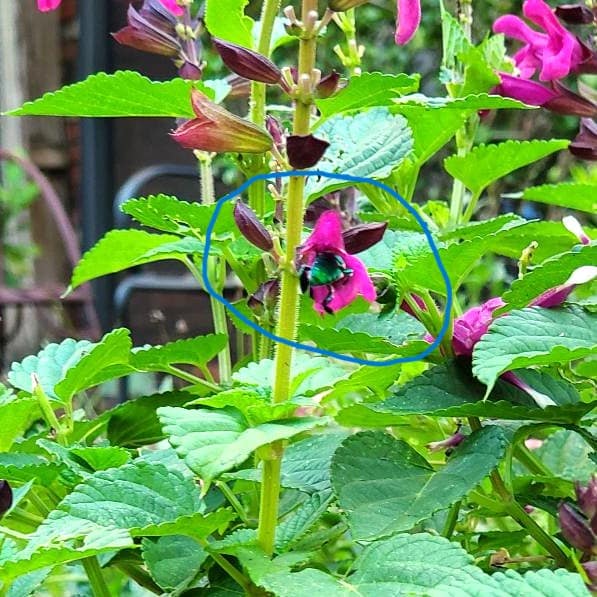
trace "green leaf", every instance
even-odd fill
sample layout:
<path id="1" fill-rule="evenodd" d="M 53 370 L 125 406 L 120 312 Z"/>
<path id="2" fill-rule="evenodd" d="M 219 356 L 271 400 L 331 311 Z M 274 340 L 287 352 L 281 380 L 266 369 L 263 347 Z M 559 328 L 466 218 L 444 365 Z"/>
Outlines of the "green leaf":
<path id="1" fill-rule="evenodd" d="M 184 364 L 200 367 L 206 365 L 223 349 L 227 342 L 227 337 L 223 334 L 208 334 L 208 335 L 178 340 L 164 345 L 142 347 L 134 349 L 131 356 L 130 365 L 136 369 L 143 371 L 168 371 L 169 366 Z"/>
<path id="2" fill-rule="evenodd" d="M 406 416 L 421 415 L 436 417 L 480 417 L 516 420 L 532 420 L 559 423 L 574 423 L 592 409 L 594 404 L 580 402 L 578 394 L 570 384 L 556 380 L 547 374 L 535 371 L 516 371 L 531 387 L 550 396 L 558 406 L 549 406 L 544 409 L 537 406 L 530 396 L 506 382 L 499 380 L 488 398 L 484 400 L 486 388 L 471 376 L 470 363 L 454 361 L 433 367 L 400 387 L 386 401 L 351 406 L 340 411 L 336 417 L 342 426 L 383 427 L 404 424 Z"/>
<path id="3" fill-rule="evenodd" d="M 83 256 L 75 268 L 71 280 L 70 287 L 71 291 L 84 283 L 107 274 L 115 273 L 129 268 L 135 265 L 140 265 L 163 259 L 163 255 L 157 254 L 144 257 L 149 251 L 167 243 L 178 241 L 179 237 L 168 234 L 153 234 L 140 230 L 130 229 L 128 230 L 111 230 L 89 250 Z"/>
<path id="4" fill-rule="evenodd" d="M 22 106 L 5 114 L 15 116 L 26 116 L 30 115 L 43 116 L 101 117 L 169 117 L 194 118 L 190 98 L 191 89 L 196 88 L 213 98 L 215 93 L 205 83 L 188 81 L 179 78 L 164 82 L 155 82 L 134 71 L 118 71 L 112 75 L 101 72 L 91 75 L 82 81 L 45 94 L 38 99 L 26 103 Z"/>
<path id="5" fill-rule="evenodd" d="M 104 470 L 111 468 L 115 468 L 125 465 L 130 459 L 130 455 L 128 451 L 123 448 L 116 446 L 82 446 L 70 448 L 70 453 L 82 460 L 91 468 L 95 471 Z"/>
<path id="6" fill-rule="evenodd" d="M 105 335 L 98 343 L 91 345 L 74 365 L 66 370 L 64 377 L 54 386 L 54 394 L 63 402 L 69 402 L 73 396 L 84 390 L 97 385 L 111 378 L 111 374 L 106 375 L 105 370 L 111 367 L 128 363 L 132 343 L 129 330 L 122 328 L 111 331 Z"/>
<path id="7" fill-rule="evenodd" d="M 447 108 L 457 110 L 465 110 L 471 113 L 481 110 L 502 109 L 536 109 L 536 106 L 530 106 L 516 100 L 496 95 L 490 95 L 486 93 L 477 93 L 460 98 L 440 97 L 428 97 L 422 94 L 413 94 L 394 99 L 393 101 L 400 106 L 421 106 L 433 109 Z"/>
<path id="8" fill-rule="evenodd" d="M 597 212 L 597 184 L 568 182 L 566 183 L 552 184 L 530 187 L 524 190 L 520 198 L 524 200 L 533 201 L 556 206 L 564 207 L 593 214 Z"/>
<path id="9" fill-rule="evenodd" d="M 67 469 L 64 465 L 51 461 L 34 454 L 14 453 L 0 453 L 0 478 L 10 481 L 20 482 L 25 483 L 31 480 L 39 484 L 46 486 L 50 485 L 60 474 Z"/>
<path id="10" fill-rule="evenodd" d="M 371 107 L 392 105 L 392 98 L 416 91 L 419 85 L 419 75 L 410 76 L 402 73 L 393 75 L 376 72 L 367 72 L 350 78 L 347 86 L 329 98 L 316 100 L 316 104 L 322 118 L 325 119 L 336 114 L 349 112 Z"/>
<path id="11" fill-rule="evenodd" d="M 595 472 L 595 463 L 590 459 L 591 447 L 584 441 L 580 435 L 570 430 L 561 429 L 549 436 L 533 454 L 540 459 L 555 476 L 572 482 L 576 481 L 587 483 Z"/>
<path id="12" fill-rule="evenodd" d="M 378 179 L 386 178 L 402 159 L 412 151 L 413 142 L 411 133 L 405 118 L 399 115 L 392 115 L 387 108 L 373 108 L 352 116 L 333 116 L 315 131 L 315 136 L 331 143 L 319 164 L 323 170 L 356 176 Z M 311 199 L 333 190 L 350 186 L 350 182 L 323 178 L 318 181 L 311 177 L 307 182 L 306 189 L 307 195 Z"/>
<path id="13" fill-rule="evenodd" d="M 597 353 L 597 314 L 588 313 L 576 307 L 553 309 L 546 309 L 532 307 L 510 312 L 507 316 L 496 319 L 490 326 L 488 331 L 475 346 L 473 354 L 473 374 L 491 389 L 499 375 L 509 370 L 528 367 L 533 365 L 564 364 L 573 360 Z"/>
<path id="14" fill-rule="evenodd" d="M 448 173 L 465 184 L 474 195 L 478 195 L 491 183 L 522 167 L 532 163 L 568 146 L 569 140 L 534 140 L 521 142 L 512 140 L 497 144 L 475 146 L 466 156 L 452 155 L 444 160 L 444 166 Z"/>
<path id="15" fill-rule="evenodd" d="M 101 415 L 107 419 L 107 438 L 113 444 L 128 448 L 135 448 L 156 443 L 164 439 L 165 435 L 162 431 L 160 423 L 156 413 L 157 408 L 165 406 L 181 406 L 188 402 L 194 396 L 182 391 L 172 391 L 143 397 L 128 401 Z"/>
<path id="16" fill-rule="evenodd" d="M 2 431 L 0 434 L 0 453 L 9 451 L 14 441 L 24 433 L 36 420 L 42 417 L 37 400 L 29 396 L 22 396 L 20 397 L 10 397 L 5 400 L 0 400 L 0 421 L 2 421 Z M 9 374 L 9 379 L 12 374 L 12 370 Z"/>
<path id="17" fill-rule="evenodd" d="M 433 597 L 476 597 L 488 595 L 499 597 L 537 597 L 541 595 L 555 595 L 563 597 L 588 597 L 589 593 L 580 576 L 562 569 L 553 571 L 548 569 L 528 572 L 523 575 L 511 570 L 490 575 L 473 565 L 473 558 L 457 543 L 452 543 L 445 538 L 424 533 L 412 534 L 401 534 L 383 541 L 376 541 L 365 547 L 354 563 L 354 571 L 351 575 L 337 578 L 317 569 L 308 568 L 296 573 L 281 571 L 263 575 L 259 584 L 278 597 L 311 597 L 318 594 L 334 597 L 347 597 L 358 595 L 370 597 L 385 596 L 419 595 Z"/>
<path id="18" fill-rule="evenodd" d="M 245 8 L 250 0 L 207 0 L 205 11 L 205 21 L 208 32 L 213 36 L 249 48 L 253 48 L 253 43 L 252 32 L 254 24 L 253 20 L 244 13 Z"/>
<path id="19" fill-rule="evenodd" d="M 219 475 L 241 464 L 258 448 L 278 440 L 287 439 L 326 423 L 326 418 L 305 418 L 290 419 L 267 423 L 251 428 L 240 412 L 232 408 L 225 408 L 218 410 L 203 409 L 195 410 L 167 407 L 162 407 L 157 410 L 164 431 L 168 436 L 171 444 L 189 467 L 205 481 L 206 485 Z"/>
<path id="20" fill-rule="evenodd" d="M 196 541 L 189 537 L 178 535 L 160 537 L 156 540 L 146 539 L 142 540 L 142 556 L 148 571 L 155 582 L 162 588 L 166 590 L 181 590 L 185 588 L 199 571 L 208 554 Z"/>
<path id="21" fill-rule="evenodd" d="M 358 540 L 370 540 L 410 529 L 415 525 L 440 510 L 446 509 L 476 487 L 499 463 L 505 452 L 507 441 L 500 427 L 490 426 L 474 432 L 458 447 L 442 469 L 435 471 L 428 462 L 406 443 L 382 432 L 362 432 L 348 438 L 336 452 L 332 462 L 332 483 L 340 505 L 347 513 L 353 536 Z"/>
<path id="22" fill-rule="evenodd" d="M 293 544 L 300 540 L 326 511 L 332 500 L 333 496 L 331 491 L 325 491 L 327 492 L 315 493 L 310 496 L 295 510 L 283 521 L 277 526 L 276 533 L 276 551 L 280 552 L 284 552 L 292 548 Z"/>
<path id="23" fill-rule="evenodd" d="M 510 229 L 526 224 L 526 220 L 514 214 L 509 213 L 485 220 L 470 222 L 450 230 L 444 230 L 439 233 L 439 238 L 444 241 L 453 240 L 471 240 L 476 238 L 480 238 Z"/>
<path id="24" fill-rule="evenodd" d="M 495 312 L 494 316 L 500 315 L 508 311 L 525 307 L 544 292 L 565 282 L 576 268 L 597 263 L 597 245 L 585 245 L 575 251 L 557 255 L 545 261 L 526 273 L 523 278 L 514 280 L 511 287 L 502 297 L 506 304 Z"/>
<path id="25" fill-rule="evenodd" d="M 56 384 L 65 377 L 67 371 L 77 363 L 85 353 L 89 352 L 93 348 L 94 344 L 86 340 L 77 341 L 69 338 L 58 344 L 53 343 L 48 345 L 36 355 L 31 355 L 19 362 L 12 363 L 8 375 L 8 381 L 15 387 L 31 393 L 32 389 L 31 373 L 35 373 L 45 394 L 54 400 L 60 400 L 55 391 Z"/>
<path id="26" fill-rule="evenodd" d="M 141 224 L 164 232 L 183 235 L 194 234 L 205 234 L 207 227 L 215 209 L 215 205 L 202 205 L 198 203 L 190 203 L 168 195 L 160 194 L 145 197 L 130 199 L 121 206 L 122 212 L 129 215 Z M 233 217 L 233 205 L 228 201 L 221 209 L 213 231 L 215 235 L 227 233 L 235 229 Z"/>

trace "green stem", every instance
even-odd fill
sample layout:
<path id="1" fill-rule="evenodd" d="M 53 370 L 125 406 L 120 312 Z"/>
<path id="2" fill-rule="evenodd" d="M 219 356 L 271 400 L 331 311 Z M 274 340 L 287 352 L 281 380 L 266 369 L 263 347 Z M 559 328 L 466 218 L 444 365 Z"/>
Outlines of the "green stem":
<path id="1" fill-rule="evenodd" d="M 220 392 L 220 387 L 216 384 L 209 381 L 196 376 L 179 368 L 174 366 L 169 365 L 163 368 L 165 372 L 184 380 L 194 385 L 198 385 L 215 392 Z"/>
<path id="2" fill-rule="evenodd" d="M 462 218 L 462 223 L 468 223 L 471 219 L 473 215 L 478 201 L 480 197 L 480 192 L 477 192 L 471 196 L 471 197 L 464 214 Z"/>
<path id="3" fill-rule="evenodd" d="M 127 562 L 119 562 L 114 566 L 137 583 L 137 584 L 155 594 L 159 595 L 163 595 L 163 590 L 151 579 L 150 575 L 139 567 Z"/>
<path id="4" fill-rule="evenodd" d="M 280 5 L 280 0 L 263 0 L 260 22 L 261 27 L 257 47 L 257 51 L 264 56 L 269 57 L 271 40 L 275 18 L 278 13 Z M 249 117 L 251 121 L 258 126 L 263 127 L 265 123 L 266 99 L 266 83 L 252 81 L 251 88 L 250 113 Z M 266 181 L 257 181 L 248 188 L 249 206 L 261 217 L 265 211 L 265 199 Z M 256 174 L 265 169 L 265 156 L 261 155 L 251 157 L 252 165 L 252 174 Z"/>
<path id="5" fill-rule="evenodd" d="M 490 479 L 494 490 L 501 500 L 505 511 L 535 539 L 554 559 L 559 567 L 569 567 L 569 558 L 565 553 L 546 531 L 532 518 L 516 500 L 513 494 L 506 486 L 497 468 L 490 475 Z M 482 426 L 480 420 L 476 417 L 469 417 L 468 421 L 470 426 L 473 431 L 481 429 Z"/>
<path id="6" fill-rule="evenodd" d="M 225 482 L 221 481 L 217 481 L 216 485 L 220 490 L 233 508 L 237 513 L 244 524 L 248 526 L 253 526 L 247 515 L 244 508 L 239 500 L 232 490 L 228 486 Z"/>
<path id="7" fill-rule="evenodd" d="M 57 442 L 62 446 L 66 446 L 68 442 L 65 436 L 65 431 L 63 427 L 60 423 L 48 398 L 39 382 L 35 379 L 32 392 L 33 396 L 37 399 L 43 416 L 49 427 L 55 431 Z"/>
<path id="8" fill-rule="evenodd" d="M 518 461 L 532 473 L 537 475 L 544 476 L 553 477 L 553 473 L 538 459 L 533 455 L 531 451 L 522 444 L 518 444 L 514 449 L 514 455 Z"/>
<path id="9" fill-rule="evenodd" d="M 111 593 L 107 585 L 100 567 L 97 557 L 88 557 L 81 560 L 89 581 L 90 586 L 95 597 L 111 597 Z"/>
<path id="10" fill-rule="evenodd" d="M 296 249 L 300 243 L 303 224 L 303 210 L 305 177 L 290 177 L 288 188 L 286 212 L 286 238 L 285 253 L 282 263 L 282 274 L 278 316 L 277 336 L 291 340 L 295 339 L 298 320 L 298 306 L 299 281 L 293 266 Z M 283 450 L 281 441 L 271 445 L 271 452 L 264 461 L 258 533 L 258 542 L 267 555 L 273 554 L 276 527 L 277 523 L 280 486 L 280 467 Z M 315 64 L 317 33 L 314 28 L 315 23 L 310 20 L 311 13 L 317 12 L 317 0 L 302 0 L 302 20 L 307 26 L 300 41 L 298 70 L 299 90 L 303 78 L 311 77 Z M 278 403 L 287 401 L 290 397 L 292 348 L 285 344 L 277 344 L 274 369 L 273 402 Z M 310 121 L 313 98 L 311 92 L 306 96 L 299 91 L 297 95 L 293 123 L 293 135 L 307 135 L 310 131 Z"/>
<path id="11" fill-rule="evenodd" d="M 461 505 L 461 500 L 459 500 L 450 508 L 442 533 L 443 536 L 450 539 L 453 533 L 457 523 Z"/>
<path id="12" fill-rule="evenodd" d="M 247 594 L 252 594 L 252 587 L 250 582 L 241 571 L 240 571 L 222 555 L 215 552 L 209 552 L 212 559 L 236 582 L 240 585 Z M 201 545 L 205 548 L 209 548 L 209 541 L 201 541 Z"/>

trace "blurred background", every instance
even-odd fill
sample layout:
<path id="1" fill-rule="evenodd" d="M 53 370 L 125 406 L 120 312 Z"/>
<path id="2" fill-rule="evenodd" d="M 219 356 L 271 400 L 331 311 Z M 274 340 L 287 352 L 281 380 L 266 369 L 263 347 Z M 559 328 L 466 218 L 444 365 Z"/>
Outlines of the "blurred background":
<path id="1" fill-rule="evenodd" d="M 140 119 L 0 118 L 0 265 L 2 272 L 0 283 L 0 372 L 13 360 L 37 351 L 40 344 L 68 337 L 94 337 L 122 322 L 132 329 L 135 344 L 160 343 L 210 331 L 209 301 L 197 291 L 196 285 L 173 263 L 126 275 L 103 278 L 61 303 L 58 298 L 67 286 L 78 253 L 92 246 L 107 230 L 131 224 L 116 209 L 120 200 L 162 191 L 190 201 L 198 200 L 199 191 L 192 154 L 179 148 L 167 135 L 175 125 L 172 119 Z M 147 54 L 119 45 L 109 34 L 125 26 L 128 0 L 64 0 L 59 10 L 44 14 L 37 12 L 35 0 L 1 0 L 0 5 L 0 108 L 2 112 L 99 71 L 136 70 L 155 80 L 165 80 L 177 75 L 169 58 Z M 422 73 L 422 91 L 428 95 L 444 95 L 439 79 L 441 32 L 437 0 L 423 0 L 423 23 L 418 35 L 405 49 L 394 45 L 395 0 L 375 0 L 357 10 L 358 42 L 366 45 L 362 71 Z M 556 157 L 516 173 L 493 186 L 483 207 L 486 216 L 514 209 L 526 217 L 560 217 L 557 208 L 541 212 L 536 205 L 500 201 L 500 195 L 531 184 L 595 178 L 595 173 L 563 151 Z M 531 112 L 504 111 L 489 116 L 478 135 L 481 141 L 575 136 L 579 121 L 538 110 Z M 487 0 L 475 3 L 474 41 L 481 41 L 498 15 L 521 11 L 521 0 Z M 440 162 L 451 150 L 448 146 L 424 169 L 415 197 L 445 200 L 450 190 Z M 502 262 L 489 259 L 479 264 L 475 293 L 498 292 L 509 276 Z M 346 75 L 333 47 L 344 39 L 333 24 L 319 50 L 318 63 L 324 74 L 334 68 Z M 204 78 L 217 78 L 228 74 L 203 35 L 203 57 L 207 62 Z M 216 168 L 218 194 L 233 184 L 231 165 L 222 159 Z M 292 44 L 277 49 L 273 58 L 280 66 L 292 65 L 296 47 Z M 244 115 L 246 102 L 239 100 L 228 107 Z M 260 2 L 251 0 L 247 11 L 256 18 Z"/>

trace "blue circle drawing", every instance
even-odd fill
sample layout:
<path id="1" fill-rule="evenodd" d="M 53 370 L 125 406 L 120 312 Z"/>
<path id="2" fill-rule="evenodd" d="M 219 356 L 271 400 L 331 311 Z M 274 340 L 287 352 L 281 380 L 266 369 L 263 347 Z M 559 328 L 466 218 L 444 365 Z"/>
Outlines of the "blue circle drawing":
<path id="1" fill-rule="evenodd" d="M 239 319 L 252 328 L 275 342 L 282 343 L 294 348 L 335 358 L 347 362 L 378 367 L 421 360 L 435 350 L 441 342 L 447 331 L 450 324 L 450 316 L 452 305 L 452 286 L 447 272 L 441 260 L 438 249 L 426 224 L 414 208 L 399 194 L 384 184 L 373 179 L 345 174 L 328 172 L 320 170 L 294 170 L 290 171 L 265 173 L 253 176 L 234 191 L 219 199 L 207 228 L 202 269 L 202 275 L 204 287 L 211 296 L 221 303 Z M 275 335 L 252 321 L 237 309 L 211 286 L 208 275 L 208 262 L 207 258 L 210 250 L 212 233 L 219 214 L 224 203 L 237 197 L 256 181 L 291 177 L 294 176 L 313 176 L 322 177 L 357 183 L 367 183 L 379 188 L 393 196 L 416 220 L 421 227 L 426 237 L 440 272 L 445 283 L 447 300 L 441 329 L 435 340 L 419 354 L 380 361 L 374 361 L 350 356 L 317 347 L 304 344 Z"/>

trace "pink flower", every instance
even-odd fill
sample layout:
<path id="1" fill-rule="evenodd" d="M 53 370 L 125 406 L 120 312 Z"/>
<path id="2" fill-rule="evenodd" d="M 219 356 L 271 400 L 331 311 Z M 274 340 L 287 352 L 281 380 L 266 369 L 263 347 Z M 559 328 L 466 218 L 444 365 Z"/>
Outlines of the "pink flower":
<path id="1" fill-rule="evenodd" d="M 541 84 L 524 78 L 515 76 L 505 73 L 499 73 L 501 81 L 499 85 L 494 88 L 492 92 L 505 97 L 509 97 L 534 106 L 542 106 L 558 96 L 555 92 Z"/>
<path id="2" fill-rule="evenodd" d="M 184 13 L 184 8 L 178 4 L 177 0 L 160 0 L 163 5 L 173 14 L 177 16 L 182 16 Z"/>
<path id="3" fill-rule="evenodd" d="M 529 79 L 538 71 L 540 81 L 551 81 L 560 79 L 575 71 L 586 58 L 585 53 L 581 44 L 576 37 L 563 27 L 549 6 L 542 0 L 526 0 L 523 5 L 523 12 L 524 16 L 542 29 L 545 33 L 537 31 L 528 26 L 522 19 L 514 15 L 504 15 L 496 20 L 493 27 L 494 32 L 501 33 L 521 41 L 526 44 L 513 56 L 522 78 Z"/>
<path id="4" fill-rule="evenodd" d="M 350 304 L 359 295 L 371 302 L 376 299 L 376 292 L 365 266 L 358 258 L 348 253 L 345 247 L 340 216 L 336 211 L 328 210 L 320 216 L 313 231 L 299 250 L 298 263 L 301 269 L 301 279 L 305 281 L 314 302 L 314 309 L 322 314 L 335 312 Z"/>
<path id="5" fill-rule="evenodd" d="M 505 304 L 499 296 L 491 299 L 479 306 L 474 307 L 468 310 L 454 321 L 454 329 L 452 343 L 454 351 L 457 356 L 467 355 L 468 356 L 472 355 L 473 349 L 476 344 L 487 331 L 490 324 L 493 320 L 493 311 L 494 311 Z"/>
<path id="6" fill-rule="evenodd" d="M 37 0 L 38 10 L 45 12 L 53 10 L 57 8 L 60 4 L 62 0 Z"/>
<path id="7" fill-rule="evenodd" d="M 397 44 L 404 45 L 410 41 L 418 29 L 421 19 L 421 11 L 420 0 L 397 0 L 397 12 L 395 40 Z"/>

